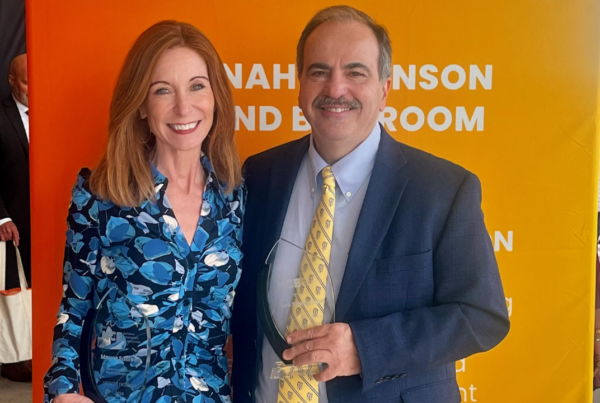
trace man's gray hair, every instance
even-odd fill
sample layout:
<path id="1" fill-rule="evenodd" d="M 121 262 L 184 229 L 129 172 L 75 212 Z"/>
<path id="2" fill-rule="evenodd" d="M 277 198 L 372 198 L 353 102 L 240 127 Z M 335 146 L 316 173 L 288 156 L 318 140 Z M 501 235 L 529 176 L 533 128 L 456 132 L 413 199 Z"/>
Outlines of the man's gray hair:
<path id="1" fill-rule="evenodd" d="M 335 21 L 355 21 L 363 24 L 369 27 L 376 37 L 379 47 L 378 69 L 379 79 L 382 82 L 391 77 L 391 72 L 392 68 L 391 61 L 391 43 L 387 29 L 383 26 L 375 22 L 370 16 L 359 10 L 349 6 L 343 5 L 339 5 L 326 8 L 316 13 L 308 23 L 304 29 L 298 42 L 296 59 L 298 72 L 298 76 L 301 77 L 303 68 L 303 60 L 305 44 L 308 37 L 317 27 L 326 22 Z"/>

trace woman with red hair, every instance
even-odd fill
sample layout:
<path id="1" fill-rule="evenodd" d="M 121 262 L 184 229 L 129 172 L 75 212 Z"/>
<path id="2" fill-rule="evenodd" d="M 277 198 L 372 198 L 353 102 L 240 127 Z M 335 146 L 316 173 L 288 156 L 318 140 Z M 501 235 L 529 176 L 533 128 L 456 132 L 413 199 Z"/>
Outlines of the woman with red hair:
<path id="1" fill-rule="evenodd" d="M 210 402 L 229 401 L 227 358 L 223 350 L 228 335 L 232 304 L 240 274 L 242 221 L 246 196 L 234 140 L 235 116 L 232 94 L 222 62 L 209 40 L 192 25 L 164 20 L 142 33 L 130 51 L 121 70 L 111 103 L 108 145 L 96 170 L 82 169 L 73 190 L 69 212 L 63 283 L 64 292 L 54 333 L 53 360 L 45 378 L 45 400 L 57 403 L 91 401 L 78 394 L 85 358 L 79 351 L 91 348 L 80 338 L 87 314 L 95 311 L 95 353 L 91 359 L 97 392 L 108 402 Z"/>

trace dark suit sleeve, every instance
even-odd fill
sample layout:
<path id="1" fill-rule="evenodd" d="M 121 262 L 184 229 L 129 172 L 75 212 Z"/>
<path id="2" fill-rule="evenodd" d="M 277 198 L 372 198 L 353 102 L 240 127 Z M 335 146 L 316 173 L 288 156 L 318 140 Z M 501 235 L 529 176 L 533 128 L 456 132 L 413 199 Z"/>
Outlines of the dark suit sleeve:
<path id="1" fill-rule="evenodd" d="M 2 198 L 0 194 L 0 220 L 7 218 L 11 218 L 10 217 L 6 209 Z M 0 188 L 2 185 L 0 181 L 0 183 Z"/>
<path id="2" fill-rule="evenodd" d="M 508 333 L 509 323 L 505 299 L 492 244 L 484 223 L 481 207 L 481 186 L 477 177 L 469 173 L 458 189 L 441 236 L 433 252 L 434 293 L 433 306 L 398 312 L 379 318 L 350 322 L 362 365 L 363 392 L 375 386 L 379 378 L 408 375 L 429 370 L 464 358 L 475 353 L 489 350 L 500 342 Z"/>
<path id="3" fill-rule="evenodd" d="M 2 197 L 2 192 L 0 192 L 0 220 L 11 217 L 6 209 L 5 204 Z M 2 175 L 0 175 L 0 189 L 2 189 L 7 185 L 2 177 Z M 0 150 L 0 157 L 2 157 L 2 150 Z"/>

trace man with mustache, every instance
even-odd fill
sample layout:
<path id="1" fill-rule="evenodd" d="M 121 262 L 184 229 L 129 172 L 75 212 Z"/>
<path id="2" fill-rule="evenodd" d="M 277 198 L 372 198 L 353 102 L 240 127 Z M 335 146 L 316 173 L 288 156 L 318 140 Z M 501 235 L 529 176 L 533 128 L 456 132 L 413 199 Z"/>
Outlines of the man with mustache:
<path id="1" fill-rule="evenodd" d="M 297 49 L 297 64 L 300 83 L 299 104 L 313 131 L 310 135 L 248 158 L 245 164 L 245 178 L 249 190 L 243 246 L 244 270 L 238 290 L 232 324 L 234 349 L 233 386 L 235 402 L 287 403 L 364 402 L 456 403 L 461 400 L 455 377 L 455 361 L 496 346 L 506 335 L 510 326 L 502 286 L 494 254 L 481 209 L 481 186 L 476 176 L 456 165 L 393 140 L 377 121 L 379 112 L 384 109 L 391 82 L 391 48 L 387 31 L 367 15 L 349 6 L 334 6 L 318 12 L 303 30 Z M 264 332 L 264 323 L 257 322 L 257 273 L 274 243 L 280 238 L 305 247 L 310 256 L 300 265 L 274 263 L 273 271 L 289 270 L 299 281 L 292 296 L 288 289 L 274 290 L 275 298 L 290 301 L 292 306 L 306 307 L 301 302 L 319 274 L 310 261 L 313 254 L 324 261 L 335 292 L 335 323 L 327 325 L 327 309 L 307 321 L 302 309 L 291 309 L 286 327 L 287 342 L 293 346 L 282 354 L 296 366 L 324 362 L 323 371 L 313 377 L 296 372 L 281 379 L 269 379 L 278 358 Z"/>

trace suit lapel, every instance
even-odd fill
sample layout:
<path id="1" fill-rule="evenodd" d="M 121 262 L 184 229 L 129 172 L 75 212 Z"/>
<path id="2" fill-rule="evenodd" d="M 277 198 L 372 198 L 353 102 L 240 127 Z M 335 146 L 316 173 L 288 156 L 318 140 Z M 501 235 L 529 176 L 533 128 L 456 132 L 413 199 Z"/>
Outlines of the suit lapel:
<path id="1" fill-rule="evenodd" d="M 3 102 L 5 110 L 16 132 L 20 142 L 27 154 L 28 154 L 29 150 L 29 144 L 23 123 L 21 118 L 20 113 L 14 100 L 10 94 L 7 98 L 5 98 Z"/>
<path id="2" fill-rule="evenodd" d="M 306 136 L 294 142 L 289 143 L 287 147 L 273 163 L 270 172 L 267 200 L 265 239 L 263 243 L 263 251 L 262 255 L 266 257 L 270 249 L 279 238 L 281 233 L 291 195 L 301 162 L 309 147 L 309 136 Z"/>
<path id="3" fill-rule="evenodd" d="M 372 173 L 350 248 L 348 260 L 336 304 L 336 320 L 343 319 L 361 285 L 370 266 L 375 257 L 386 234 L 408 181 L 406 170 L 400 169 L 406 164 L 406 160 L 400 149 L 400 145 L 386 133 L 382 126 L 381 138 Z"/>

